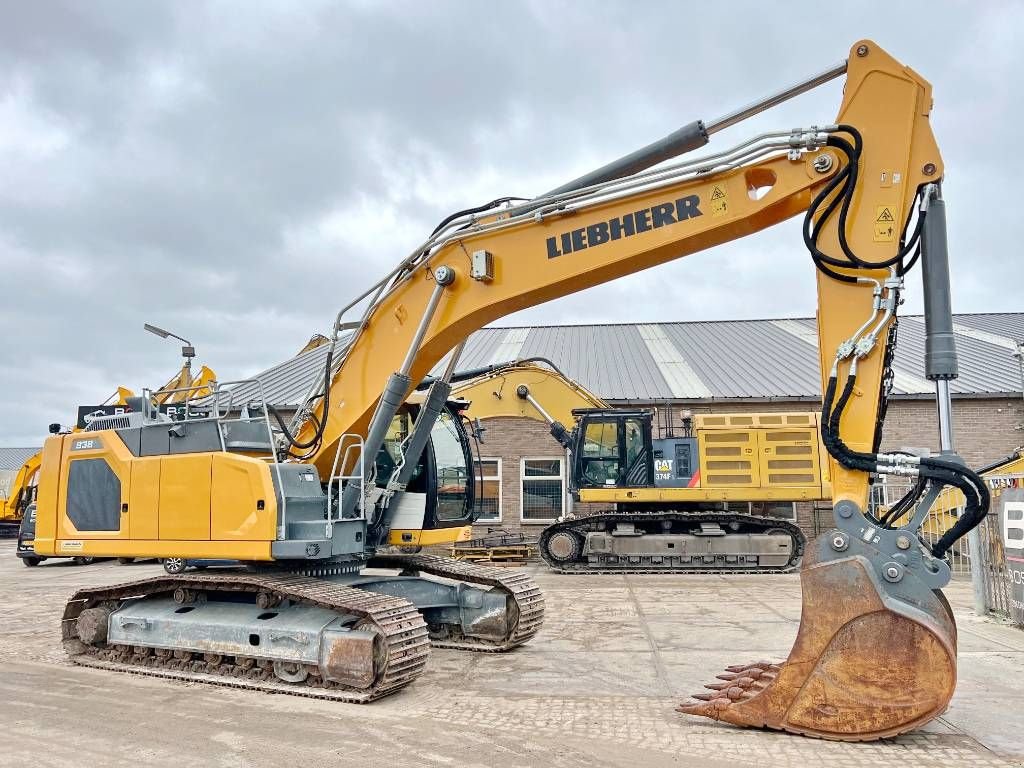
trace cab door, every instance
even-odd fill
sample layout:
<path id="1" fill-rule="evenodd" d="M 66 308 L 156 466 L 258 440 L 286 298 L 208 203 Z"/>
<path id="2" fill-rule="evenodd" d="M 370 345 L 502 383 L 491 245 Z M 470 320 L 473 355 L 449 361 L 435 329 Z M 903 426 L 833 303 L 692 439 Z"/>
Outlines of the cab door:
<path id="1" fill-rule="evenodd" d="M 652 487 L 654 482 L 650 415 L 646 414 L 602 414 L 584 416 L 578 430 L 574 451 L 575 456 L 574 487 L 581 488 L 626 487 Z"/>
<path id="2" fill-rule="evenodd" d="M 577 442 L 576 452 L 577 474 L 576 480 L 578 487 L 596 488 L 619 485 L 620 481 L 622 461 L 620 451 L 621 420 L 613 417 L 586 419 Z"/>

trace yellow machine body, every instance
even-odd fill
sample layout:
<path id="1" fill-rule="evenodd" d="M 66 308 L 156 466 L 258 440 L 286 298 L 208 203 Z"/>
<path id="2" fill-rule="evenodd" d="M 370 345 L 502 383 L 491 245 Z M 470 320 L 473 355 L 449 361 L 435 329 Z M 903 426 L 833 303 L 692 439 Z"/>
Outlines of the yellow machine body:
<path id="1" fill-rule="evenodd" d="M 43 470 L 37 502 L 36 553 L 48 556 L 86 556 L 222 558 L 257 561 L 270 559 L 270 544 L 276 537 L 278 509 L 270 464 L 260 459 L 226 452 L 217 452 L 141 457 L 134 457 L 114 429 L 55 436 L 47 439 L 43 452 Z M 112 515 L 109 506 L 91 510 L 76 506 L 75 495 L 83 496 L 88 484 L 103 484 L 105 493 L 116 500 L 118 515 Z"/>
<path id="2" fill-rule="evenodd" d="M 827 454 L 818 437 L 818 413 L 775 413 L 771 414 L 729 414 L 699 415 L 694 417 L 699 459 L 699 473 L 687 488 L 580 488 L 580 501 L 595 502 L 799 501 L 831 499 Z"/>

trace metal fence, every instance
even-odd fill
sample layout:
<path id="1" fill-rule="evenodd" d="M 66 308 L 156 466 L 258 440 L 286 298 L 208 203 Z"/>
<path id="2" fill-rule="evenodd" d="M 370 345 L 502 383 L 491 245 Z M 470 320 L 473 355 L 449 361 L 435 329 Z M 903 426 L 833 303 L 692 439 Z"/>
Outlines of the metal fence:
<path id="1" fill-rule="evenodd" d="M 997 497 L 998 489 L 1008 487 L 1024 487 L 1024 475 L 990 475 L 985 478 L 994 492 L 991 512 L 979 527 L 981 563 L 986 606 L 989 611 L 1005 616 L 1009 615 L 1011 585 L 1003 548 L 1003 533 L 999 522 Z M 943 533 L 959 516 L 963 509 L 963 496 L 958 490 L 946 487 L 933 505 L 922 526 L 921 535 L 926 544 L 933 545 Z M 873 485 L 869 505 L 872 514 L 882 513 L 910 490 L 910 484 L 898 480 L 891 482 L 883 482 Z M 954 578 L 971 579 L 971 563 L 969 537 L 964 536 L 953 545 L 948 554 Z"/>

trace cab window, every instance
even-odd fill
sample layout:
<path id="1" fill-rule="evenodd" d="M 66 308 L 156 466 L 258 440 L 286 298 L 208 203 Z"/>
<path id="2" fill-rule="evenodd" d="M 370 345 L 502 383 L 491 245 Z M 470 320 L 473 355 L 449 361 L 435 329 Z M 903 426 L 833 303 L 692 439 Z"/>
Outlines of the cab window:
<path id="1" fill-rule="evenodd" d="M 619 451 L 619 423 L 615 421 L 591 421 L 586 424 L 582 451 L 583 477 L 585 485 L 594 486 L 614 485 L 618 483 L 620 466 Z"/>
<path id="2" fill-rule="evenodd" d="M 467 465 L 465 449 L 455 417 L 445 409 L 440 414 L 432 430 L 432 441 L 434 452 L 438 495 L 436 516 L 438 520 L 457 520 L 466 516 L 470 477 Z"/>

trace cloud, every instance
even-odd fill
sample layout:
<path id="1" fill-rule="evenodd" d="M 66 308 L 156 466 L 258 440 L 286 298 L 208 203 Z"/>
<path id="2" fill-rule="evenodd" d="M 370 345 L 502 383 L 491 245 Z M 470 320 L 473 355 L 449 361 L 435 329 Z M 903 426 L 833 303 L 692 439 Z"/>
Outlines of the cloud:
<path id="1" fill-rule="evenodd" d="M 1013 35 L 1022 27 L 1021 6 L 876 2 L 821 10 L 820 5 L 714 4 L 700 7 L 674 2 L 366 3 L 82 3 L 49 1 L 10 6 L 0 29 L 0 259 L 4 348 L 0 369 L 0 444 L 39 443 L 47 422 L 70 420 L 78 404 L 101 401 L 119 383 L 138 389 L 166 381 L 178 363 L 176 346 L 141 332 L 144 321 L 167 327 L 193 340 L 202 359 L 227 379 L 255 372 L 296 352 L 313 332 L 326 329 L 338 308 L 409 253 L 448 212 L 500 196 L 538 194 L 697 118 L 712 118 L 839 60 L 857 35 L 873 36 L 935 84 L 934 124 L 947 162 L 956 311 L 1020 310 L 1011 272 L 1023 225 L 1009 202 L 1016 198 L 1014 143 L 1020 108 L 1012 94 L 1024 56 Z M 607 322 L 808 315 L 814 310 L 813 273 L 793 221 L 770 231 L 516 314 L 510 323 Z M 841 95 L 835 83 L 715 137 L 719 149 L 764 129 L 829 122 Z M 914 286 L 907 309 L 921 306 Z"/>

